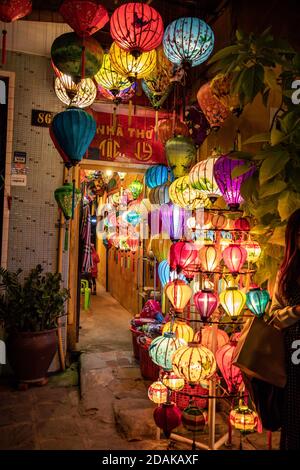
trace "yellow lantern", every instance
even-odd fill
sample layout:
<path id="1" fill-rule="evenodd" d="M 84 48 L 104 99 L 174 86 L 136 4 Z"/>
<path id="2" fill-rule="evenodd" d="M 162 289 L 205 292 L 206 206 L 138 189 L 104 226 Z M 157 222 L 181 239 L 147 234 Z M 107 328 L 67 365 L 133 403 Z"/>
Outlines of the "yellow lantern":
<path id="1" fill-rule="evenodd" d="M 174 373 L 185 379 L 189 384 L 195 384 L 212 376 L 216 370 L 216 362 L 213 354 L 210 350 L 196 342 L 192 342 L 186 346 L 182 346 L 176 350 L 175 354 L 174 354 L 172 363 Z"/>
<path id="2" fill-rule="evenodd" d="M 72 105 L 80 108 L 84 108 L 90 106 L 94 101 L 96 97 L 97 92 L 96 87 L 92 80 L 89 78 L 81 80 L 79 83 L 75 83 L 70 76 L 66 75 L 62 75 L 61 78 L 56 77 L 54 85 L 55 93 L 59 100 L 68 106 Z"/>
<path id="3" fill-rule="evenodd" d="M 204 245 L 199 251 L 199 258 L 204 272 L 214 272 L 216 269 L 220 261 L 221 257 L 221 255 L 217 249 L 212 245 Z"/>
<path id="4" fill-rule="evenodd" d="M 165 238 L 167 234 L 161 234 L 161 237 L 160 235 L 152 237 L 148 248 L 148 253 L 152 252 L 158 262 L 160 262 L 168 258 L 169 251 L 172 244 L 172 242 L 169 238 Z"/>
<path id="5" fill-rule="evenodd" d="M 173 391 L 179 391 L 183 389 L 185 385 L 185 381 L 183 378 L 179 377 L 171 371 L 164 371 L 160 376 L 160 378 L 163 384 L 169 389 Z"/>
<path id="6" fill-rule="evenodd" d="M 157 404 L 162 404 L 167 402 L 168 400 L 168 388 L 160 381 L 156 381 L 149 386 L 148 391 L 148 396 L 150 400 Z"/>
<path id="7" fill-rule="evenodd" d="M 122 49 L 114 42 L 111 47 L 109 52 L 111 63 L 114 69 L 121 75 L 127 77 L 131 77 L 135 79 L 138 79 L 146 77 L 155 69 L 156 65 L 156 51 L 144 52 L 140 55 L 138 57 L 134 57 L 131 53 L 126 51 Z"/>
<path id="8" fill-rule="evenodd" d="M 169 195 L 172 202 L 180 207 L 185 208 L 189 210 L 193 210 L 198 208 L 210 206 L 210 202 L 208 198 L 198 190 L 192 188 L 190 184 L 188 174 L 175 180 L 170 186 L 169 191 Z"/>
<path id="9" fill-rule="evenodd" d="M 246 301 L 246 297 L 245 293 L 240 290 L 236 287 L 229 287 L 224 291 L 219 294 L 220 303 L 228 315 L 234 319 L 238 317 L 242 311 L 245 305 Z"/>
<path id="10" fill-rule="evenodd" d="M 221 196 L 221 192 L 214 177 L 213 168 L 214 170 L 214 164 L 219 157 L 214 157 L 201 161 L 194 166 L 189 173 L 189 177 L 192 188 L 198 189 L 203 193 L 214 203 L 219 196 Z"/>
<path id="11" fill-rule="evenodd" d="M 181 338 L 185 340 L 187 343 L 192 341 L 194 337 L 194 332 L 193 330 L 186 322 L 182 321 L 174 321 L 172 326 L 172 322 L 169 322 L 165 324 L 162 330 L 162 334 L 166 332 L 171 332 L 175 333 L 177 338 Z"/>
<path id="12" fill-rule="evenodd" d="M 247 256 L 246 260 L 249 262 L 254 263 L 256 263 L 260 257 L 261 253 L 261 248 L 258 242 L 250 240 L 245 242 L 244 241 L 243 245 L 247 252 Z"/>
<path id="13" fill-rule="evenodd" d="M 256 412 L 252 410 L 240 399 L 239 405 L 231 411 L 229 416 L 230 422 L 233 427 L 238 430 L 243 434 L 247 434 L 255 431 L 257 427 L 258 421 L 258 416 Z"/>
<path id="14" fill-rule="evenodd" d="M 176 312 L 182 312 L 189 301 L 192 295 L 192 290 L 189 285 L 179 279 L 169 282 L 165 287 L 165 292 L 167 296 L 172 304 Z"/>
<path id="15" fill-rule="evenodd" d="M 117 93 L 121 90 L 131 87 L 131 82 L 123 75 L 119 74 L 112 66 L 111 59 L 109 54 L 104 54 L 102 65 L 100 69 L 94 77 L 96 82 L 102 87 L 109 90 L 113 93 Z"/>

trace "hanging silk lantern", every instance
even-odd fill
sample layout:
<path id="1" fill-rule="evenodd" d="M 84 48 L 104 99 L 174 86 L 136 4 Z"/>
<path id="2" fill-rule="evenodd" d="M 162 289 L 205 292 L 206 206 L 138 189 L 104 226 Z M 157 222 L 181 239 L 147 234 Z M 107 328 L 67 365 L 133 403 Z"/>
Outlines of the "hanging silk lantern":
<path id="1" fill-rule="evenodd" d="M 166 403 L 168 399 L 168 388 L 160 381 L 156 381 L 149 386 L 148 391 L 148 396 L 150 400 L 157 404 L 159 404 Z"/>
<path id="2" fill-rule="evenodd" d="M 77 84 L 71 80 L 72 82 L 71 88 L 66 88 L 58 77 L 55 80 L 54 88 L 56 95 L 60 101 L 69 106 L 73 106 L 83 108 L 90 106 L 94 101 L 96 97 L 97 93 L 96 87 L 91 79 L 83 79 Z"/>
<path id="3" fill-rule="evenodd" d="M 179 408 L 174 404 L 176 403 L 171 403 L 167 402 L 159 406 L 155 409 L 153 414 L 155 423 L 158 428 L 162 429 L 166 438 L 170 437 L 172 430 L 179 426 L 181 423 L 181 412 Z"/>
<path id="4" fill-rule="evenodd" d="M 229 417 L 230 423 L 233 428 L 240 431 L 243 434 L 247 434 L 255 431 L 257 427 L 258 423 L 258 416 L 256 412 L 252 410 L 240 399 L 239 405 L 232 410 L 231 411 Z"/>
<path id="5" fill-rule="evenodd" d="M 245 165 L 243 161 L 229 158 L 227 155 L 223 155 L 218 158 L 214 165 L 214 176 L 220 189 L 225 201 L 230 209 L 236 210 L 243 201 L 243 199 L 240 192 L 242 184 L 255 172 L 255 167 L 254 165 L 245 173 L 237 177 L 233 178 L 232 173 L 233 169 L 241 165 Z"/>
<path id="6" fill-rule="evenodd" d="M 142 88 L 145 94 L 149 100 L 151 104 L 151 105 L 156 111 L 156 118 L 158 121 L 158 116 L 157 112 L 162 106 L 169 95 L 172 89 L 172 85 L 170 82 L 169 84 L 166 88 L 162 88 L 162 91 L 152 91 L 152 87 L 149 86 L 150 82 L 154 82 L 154 79 L 149 80 L 149 75 L 147 75 L 148 79 L 144 78 L 141 82 Z M 155 71 L 153 71 L 150 75 L 150 76 L 154 76 Z"/>
<path id="7" fill-rule="evenodd" d="M 228 287 L 227 289 L 219 294 L 220 303 L 224 309 L 227 314 L 233 319 L 235 319 L 239 316 L 243 309 L 245 305 L 246 301 L 246 295 L 240 290 L 236 287 Z"/>
<path id="8" fill-rule="evenodd" d="M 192 229 L 201 230 L 209 230 L 211 227 L 211 215 L 209 211 L 201 210 L 197 210 L 195 215 L 197 216 L 195 217 L 190 218 L 187 222 L 188 226 Z"/>
<path id="9" fill-rule="evenodd" d="M 163 119 L 158 121 L 157 131 L 158 133 L 158 138 L 164 146 L 167 142 L 167 141 L 176 136 L 180 136 L 189 137 L 189 130 L 186 124 L 177 117 L 174 119 Z"/>
<path id="10" fill-rule="evenodd" d="M 185 210 L 182 208 L 171 203 L 161 205 L 160 210 L 162 226 L 162 231 L 169 234 L 170 238 L 173 242 L 175 240 L 179 240 L 184 236 L 185 224 Z"/>
<path id="11" fill-rule="evenodd" d="M 216 309 L 218 305 L 218 296 L 213 292 L 207 289 L 204 289 L 194 294 L 194 302 L 197 309 L 200 315 L 202 321 L 204 322 L 208 321 Z"/>
<path id="12" fill-rule="evenodd" d="M 169 259 L 170 257 L 170 266 L 172 270 L 176 270 L 179 272 L 186 268 L 196 260 L 198 253 L 196 246 L 191 242 L 180 241 L 173 244 L 170 248 Z"/>
<path id="13" fill-rule="evenodd" d="M 206 415 L 199 407 L 192 405 L 190 405 L 182 411 L 182 425 L 188 430 L 194 433 L 203 432 L 204 429 L 207 422 Z"/>
<path id="14" fill-rule="evenodd" d="M 232 113 L 239 116 L 242 110 L 240 107 L 239 97 L 238 94 L 232 95 L 230 91 L 231 87 L 232 77 L 229 73 L 229 75 L 222 74 L 218 74 L 211 80 L 210 85 L 213 95 Z"/>
<path id="15" fill-rule="evenodd" d="M 212 352 L 198 343 L 193 342 L 186 346 L 182 346 L 177 350 L 173 356 L 173 370 L 178 376 L 182 377 L 190 384 L 196 384 L 212 376 L 216 370 L 216 362 Z"/>
<path id="16" fill-rule="evenodd" d="M 219 368 L 226 382 L 228 389 L 229 393 L 234 393 L 238 392 L 243 382 L 242 375 L 240 370 L 237 366 L 233 365 L 233 360 L 235 352 L 236 345 L 236 341 L 231 341 L 226 344 L 216 351 L 215 357 Z"/>
<path id="17" fill-rule="evenodd" d="M 246 260 L 251 263 L 256 263 L 260 257 L 261 253 L 261 248 L 258 242 L 250 240 L 243 243 L 243 247 L 245 248 L 247 253 L 247 256 Z"/>
<path id="18" fill-rule="evenodd" d="M 133 199 L 137 199 L 141 194 L 143 190 L 143 183 L 137 180 L 134 180 L 133 182 L 129 184 L 128 188 L 131 193 L 133 197 Z"/>
<path id="19" fill-rule="evenodd" d="M 227 224 L 227 218 L 222 214 L 213 214 L 211 218 L 211 222 L 213 227 L 216 229 L 221 230 L 225 228 Z"/>
<path id="20" fill-rule="evenodd" d="M 186 117 L 185 121 L 186 121 L 193 141 L 196 147 L 200 147 L 205 140 L 208 135 L 210 127 L 208 122 L 204 114 L 198 105 L 191 105 L 188 109 L 186 113 Z"/>
<path id="21" fill-rule="evenodd" d="M 156 65 L 156 51 L 145 52 L 140 55 L 136 58 L 128 52 L 122 49 L 114 42 L 110 48 L 109 53 L 112 66 L 119 74 L 127 78 L 132 78 L 136 80 L 146 77 L 153 71 Z"/>
<path id="22" fill-rule="evenodd" d="M 250 231 L 250 224 L 248 219 L 246 218 L 239 218 L 234 221 L 234 229 L 237 230 L 242 231 L 246 231 L 244 232 Z"/>
<path id="23" fill-rule="evenodd" d="M 169 281 L 173 280 L 176 274 L 175 272 L 171 272 L 170 267 L 170 266 L 167 260 L 164 260 L 159 263 L 158 268 L 158 274 L 162 287 L 166 287 L 165 286 Z M 179 274 L 177 277 L 185 282 L 186 280 L 184 276 L 185 275 Z"/>
<path id="24" fill-rule="evenodd" d="M 149 168 L 148 168 L 145 175 L 145 179 L 146 185 L 150 188 L 154 188 L 161 185 L 174 180 L 174 176 L 171 170 L 167 167 L 163 165 L 156 165 Z"/>
<path id="25" fill-rule="evenodd" d="M 166 142 L 165 147 L 167 160 L 169 165 L 173 171 L 174 177 L 177 178 L 181 177 L 187 174 L 194 163 L 195 163 L 197 150 L 190 138 L 182 136 L 173 137 Z"/>
<path id="26" fill-rule="evenodd" d="M 186 18 L 179 18 L 168 25 L 165 31 L 163 39 L 163 45 L 165 54 L 170 61 L 176 65 L 194 67 L 206 61 L 212 52 L 214 45 L 214 35 L 212 30 L 209 25 L 199 18 L 188 17 Z"/>
<path id="27" fill-rule="evenodd" d="M 170 282 L 165 286 L 165 291 L 166 295 L 170 301 L 174 308 L 176 312 L 182 312 L 189 301 L 192 295 L 192 289 L 184 281 L 180 279 L 175 280 Z"/>
<path id="28" fill-rule="evenodd" d="M 67 221 L 72 218 L 74 214 L 74 210 L 81 199 L 81 193 L 80 189 L 74 189 L 73 184 L 65 182 L 62 186 L 57 188 L 54 192 L 54 196 L 56 201 L 66 220 Z M 64 250 L 67 251 L 68 249 L 68 241 L 69 237 L 68 230 L 68 225 L 66 221 L 65 235 L 64 246 Z"/>
<path id="29" fill-rule="evenodd" d="M 213 350 L 215 338 L 214 337 L 216 334 L 216 350 L 220 349 L 222 347 L 226 344 L 229 343 L 229 338 L 227 334 L 224 330 L 218 328 L 216 332 L 213 330 L 212 326 L 207 325 L 195 334 L 194 342 L 195 341 L 197 341 L 210 350 Z"/>
<path id="30" fill-rule="evenodd" d="M 95 0 L 64 0 L 58 11 L 63 17 L 66 23 L 75 31 L 78 36 L 85 38 L 95 33 L 105 25 L 109 20 L 109 18 L 107 10 Z"/>
<path id="31" fill-rule="evenodd" d="M 197 100 L 199 105 L 211 127 L 216 130 L 222 126 L 229 115 L 229 111 L 213 94 L 211 90 L 210 83 L 205 83 L 207 84 L 202 85 L 197 94 Z"/>
<path id="32" fill-rule="evenodd" d="M 162 334 L 169 332 L 175 333 L 176 337 L 180 339 L 182 339 L 187 343 L 193 341 L 194 336 L 194 332 L 193 330 L 186 322 L 182 321 L 176 321 L 172 322 L 167 322 L 164 326 L 162 330 Z"/>
<path id="33" fill-rule="evenodd" d="M 246 295 L 246 304 L 250 311 L 258 317 L 262 317 L 264 314 L 269 301 L 270 301 L 270 297 L 268 291 L 264 289 L 257 288 L 253 288 L 248 291 Z"/>
<path id="34" fill-rule="evenodd" d="M 163 238 L 159 236 L 153 236 L 151 240 L 149 248 L 149 252 L 151 250 L 156 259 L 160 262 L 168 257 L 168 255 L 172 242 L 169 238 Z M 161 235 L 164 236 L 164 234 Z"/>
<path id="35" fill-rule="evenodd" d="M 241 245 L 237 244 L 231 244 L 223 250 L 222 255 L 225 264 L 231 273 L 235 275 L 236 274 L 240 272 L 246 260 L 247 256 L 247 252 L 245 248 Z"/>
<path id="36" fill-rule="evenodd" d="M 120 74 L 113 68 L 109 54 L 104 54 L 102 65 L 100 69 L 94 78 L 97 83 L 102 87 L 110 91 L 116 96 L 120 91 L 129 88 L 131 85 L 130 81 L 127 78 Z"/>
<path id="37" fill-rule="evenodd" d="M 97 87 L 99 97 L 108 100 L 112 101 L 117 105 L 121 103 L 125 103 L 129 101 L 135 94 L 137 86 L 137 84 L 135 83 L 131 83 L 133 84 L 129 87 L 121 90 L 116 94 L 110 90 L 106 89 L 102 87 L 98 84 Z"/>
<path id="38" fill-rule="evenodd" d="M 61 72 L 72 77 L 76 80 L 82 78 L 82 39 L 74 33 L 65 33 L 54 40 L 51 49 L 51 57 L 54 64 L 58 69 Z M 103 59 L 103 51 L 99 43 L 93 37 L 88 37 L 84 39 L 85 54 L 84 69 L 84 78 L 92 78 L 100 69 Z"/>
<path id="39" fill-rule="evenodd" d="M 112 15 L 110 21 L 110 32 L 112 37 L 119 47 L 129 52 L 135 57 L 139 57 L 143 51 L 151 51 L 159 46 L 162 41 L 164 28 L 161 16 L 155 9 L 144 3 L 136 3 L 130 2 L 117 8 Z"/>
<path id="40" fill-rule="evenodd" d="M 210 202 L 208 198 L 198 190 L 193 189 L 190 184 L 188 175 L 178 178 L 170 185 L 169 191 L 169 195 L 172 202 L 177 205 L 183 208 L 188 210 L 192 210 L 210 206 Z"/>
<path id="41" fill-rule="evenodd" d="M 181 378 L 176 375 L 173 371 L 164 371 L 160 376 L 160 378 L 163 384 L 169 389 L 173 391 L 179 391 L 183 389 L 185 385 L 185 381 Z"/>
<path id="42" fill-rule="evenodd" d="M 199 251 L 199 258 L 204 272 L 214 272 L 217 268 L 219 264 L 221 257 L 221 255 L 217 249 L 212 245 L 204 245 Z"/>
<path id="43" fill-rule="evenodd" d="M 135 227 L 141 222 L 141 214 L 134 210 L 131 210 L 126 213 L 125 219 L 127 222 Z"/>
<path id="44" fill-rule="evenodd" d="M 214 158 L 211 158 L 201 161 L 194 166 L 191 170 L 189 174 L 189 178 L 192 188 L 199 190 L 203 193 L 209 198 L 213 204 L 221 194 L 221 192 L 214 177 L 213 171 L 214 167 L 217 157 Z"/>
<path id="45" fill-rule="evenodd" d="M 59 146 L 68 157 L 72 163 L 74 165 L 78 164 L 83 157 L 94 137 L 96 132 L 96 122 L 91 115 L 80 109 L 71 108 L 55 115 L 50 128 L 50 136 L 54 135 L 55 140 L 54 143 L 58 143 Z"/>
<path id="46" fill-rule="evenodd" d="M 149 347 L 149 355 L 153 362 L 165 370 L 172 370 L 172 359 L 173 355 L 177 349 L 186 343 L 182 339 L 178 339 L 174 333 L 164 333 L 163 335 L 156 338 L 152 341 Z"/>
<path id="47" fill-rule="evenodd" d="M 155 204 L 160 205 L 166 204 L 170 201 L 169 196 L 169 185 L 171 185 L 167 182 L 150 190 L 149 195 L 149 199 L 151 204 Z"/>

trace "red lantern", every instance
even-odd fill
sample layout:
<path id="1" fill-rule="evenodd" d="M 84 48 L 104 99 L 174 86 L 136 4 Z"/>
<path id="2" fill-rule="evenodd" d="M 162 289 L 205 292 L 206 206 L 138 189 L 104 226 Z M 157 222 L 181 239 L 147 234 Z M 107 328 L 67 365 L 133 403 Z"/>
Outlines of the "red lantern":
<path id="1" fill-rule="evenodd" d="M 65 21 L 76 33 L 79 36 L 83 37 L 92 35 L 104 26 L 109 20 L 108 11 L 94 0 L 64 0 L 59 10 Z"/>
<path id="2" fill-rule="evenodd" d="M 226 382 L 228 389 L 230 393 L 234 393 L 238 391 L 241 386 L 243 381 L 241 372 L 239 368 L 233 364 L 233 359 L 237 342 L 235 341 L 230 341 L 230 342 L 217 350 L 215 355 L 218 366 Z"/>
<path id="3" fill-rule="evenodd" d="M 139 238 L 137 237 L 131 237 L 127 239 L 127 243 L 132 253 L 135 253 L 137 251 L 139 244 Z"/>
<path id="4" fill-rule="evenodd" d="M 201 320 L 205 322 L 206 321 L 210 318 L 213 312 L 214 312 L 218 305 L 218 297 L 215 293 L 210 290 L 206 289 L 203 290 L 199 292 L 197 292 L 194 296 L 194 302 L 197 309 L 200 314 Z"/>
<path id="5" fill-rule="evenodd" d="M 222 254 L 223 258 L 225 264 L 232 274 L 236 274 L 239 273 L 242 267 L 246 260 L 247 256 L 247 251 L 243 246 L 236 244 L 231 244 L 223 250 Z"/>
<path id="6" fill-rule="evenodd" d="M 138 57 L 143 52 L 151 51 L 159 46 L 162 41 L 163 35 L 163 24 L 161 16 L 155 9 L 144 3 L 126 3 L 115 10 L 110 20 L 110 29 L 111 35 L 115 42 L 123 49 L 130 52 L 134 57 Z"/>
<path id="7" fill-rule="evenodd" d="M 250 224 L 247 218 L 240 218 L 234 221 L 234 228 L 235 230 L 244 231 L 249 231 L 250 229 Z"/>
<path id="8" fill-rule="evenodd" d="M 164 403 L 156 408 L 153 413 L 155 424 L 161 429 L 162 429 L 166 437 L 169 438 L 172 430 L 179 426 L 181 423 L 181 412 L 179 408 L 173 403 Z"/>
<path id="9" fill-rule="evenodd" d="M 193 243 L 181 241 L 176 243 L 171 246 L 169 255 L 170 257 L 170 266 L 172 270 L 176 270 L 179 272 L 185 269 L 197 259 L 198 253 L 196 247 Z"/>

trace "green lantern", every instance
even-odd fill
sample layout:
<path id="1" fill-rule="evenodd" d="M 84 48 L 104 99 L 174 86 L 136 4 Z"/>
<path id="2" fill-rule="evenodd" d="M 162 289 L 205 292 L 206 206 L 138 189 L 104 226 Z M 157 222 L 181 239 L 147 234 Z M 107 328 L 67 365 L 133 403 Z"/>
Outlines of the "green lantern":
<path id="1" fill-rule="evenodd" d="M 197 151 L 192 139 L 180 135 L 172 138 L 167 141 L 165 146 L 167 159 L 170 167 L 173 171 L 175 179 L 181 177 L 187 174 L 193 165 L 195 164 Z"/>
<path id="2" fill-rule="evenodd" d="M 128 187 L 128 188 L 130 191 L 134 200 L 138 198 L 140 195 L 143 189 L 143 185 L 140 181 L 136 180 L 134 180 Z"/>
<path id="3" fill-rule="evenodd" d="M 270 300 L 270 298 L 269 294 L 267 290 L 258 288 L 254 288 L 249 290 L 246 295 L 246 304 L 249 309 L 252 313 L 258 317 L 262 317 L 264 315 L 267 305 Z"/>
<path id="4" fill-rule="evenodd" d="M 59 208 L 61 209 L 65 218 L 66 222 L 65 238 L 64 249 L 66 252 L 68 249 L 68 223 L 69 219 L 73 218 L 74 214 L 74 209 L 81 200 L 81 194 L 80 190 L 74 187 L 74 184 L 65 182 L 62 186 L 58 187 L 54 192 L 54 196 Z"/>

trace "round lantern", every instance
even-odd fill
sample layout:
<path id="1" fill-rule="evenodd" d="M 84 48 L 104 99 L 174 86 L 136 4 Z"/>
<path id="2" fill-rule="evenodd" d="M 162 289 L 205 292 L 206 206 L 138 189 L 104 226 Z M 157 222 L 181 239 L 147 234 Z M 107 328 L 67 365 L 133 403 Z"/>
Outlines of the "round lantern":
<path id="1" fill-rule="evenodd" d="M 211 216 L 211 220 L 212 226 L 216 229 L 221 230 L 225 228 L 227 224 L 227 220 L 225 216 L 222 214 L 214 214 Z"/>
<path id="2" fill-rule="evenodd" d="M 264 289 L 257 288 L 253 288 L 248 291 L 246 295 L 246 304 L 250 311 L 256 315 L 258 317 L 262 317 L 264 314 L 269 301 L 270 301 L 270 297 L 268 291 Z"/>
<path id="3" fill-rule="evenodd" d="M 54 64 L 59 70 L 61 72 L 75 78 L 81 78 L 82 72 L 82 39 L 74 33 L 65 33 L 54 40 L 51 49 L 51 57 Z M 93 37 L 88 37 L 84 39 L 85 53 L 85 78 L 92 78 L 99 70 L 103 60 L 103 51 L 99 43 Z"/>
<path id="4" fill-rule="evenodd" d="M 241 245 L 237 244 L 231 244 L 225 248 L 222 253 L 222 256 L 225 264 L 229 270 L 232 274 L 236 274 L 240 272 L 246 260 L 247 256 L 247 252 L 245 248 Z"/>
<path id="5" fill-rule="evenodd" d="M 182 321 L 176 321 L 176 320 L 173 322 L 167 322 L 164 326 L 162 330 L 162 333 L 170 332 L 175 333 L 176 337 L 182 339 L 187 343 L 192 341 L 194 337 L 194 332 L 193 330 L 186 322 Z"/>
<path id="6" fill-rule="evenodd" d="M 69 106 L 73 106 L 83 108 L 90 106 L 94 101 L 96 97 L 97 93 L 96 87 L 91 79 L 83 79 L 77 84 L 70 78 L 72 83 L 70 88 L 66 88 L 60 79 L 56 77 L 54 87 L 56 95 L 60 101 Z"/>
<path id="7" fill-rule="evenodd" d="M 220 189 L 225 201 L 230 209 L 236 210 L 243 201 L 242 197 L 240 192 L 242 184 L 253 174 L 255 170 L 255 166 L 253 166 L 245 173 L 237 177 L 233 178 L 232 173 L 233 169 L 239 166 L 244 164 L 244 162 L 240 160 L 230 159 L 227 155 L 223 155 L 218 158 L 214 165 L 214 176 Z"/>
<path id="8" fill-rule="evenodd" d="M 149 168 L 148 168 L 145 175 L 145 179 L 146 185 L 150 188 L 154 188 L 161 185 L 174 180 L 174 178 L 173 174 L 169 168 L 163 165 L 156 165 Z"/>
<path id="9" fill-rule="evenodd" d="M 160 205 L 166 204 L 170 201 L 169 196 L 169 184 L 168 182 L 163 184 L 152 189 L 149 193 L 149 199 L 151 204 L 155 204 Z"/>
<path id="10" fill-rule="evenodd" d="M 172 241 L 176 240 L 180 240 L 185 234 L 185 217 L 186 213 L 184 209 L 171 203 L 163 204 L 160 208 L 160 212 L 162 227 L 162 231 L 169 234 L 170 238 Z"/>
<path id="11" fill-rule="evenodd" d="M 97 83 L 102 87 L 111 91 L 115 95 L 122 90 L 129 88 L 131 85 L 130 81 L 124 76 L 119 74 L 113 67 L 110 58 L 110 54 L 104 54 L 102 65 L 100 69 L 94 78 Z"/>
<path id="12" fill-rule="evenodd" d="M 174 177 L 177 178 L 181 177 L 187 174 L 192 166 L 195 162 L 197 150 L 192 140 L 188 137 L 180 136 L 176 136 L 168 140 L 165 145 L 166 156 L 169 165 L 173 171 Z"/>
<path id="13" fill-rule="evenodd" d="M 238 115 L 243 111 L 240 108 L 239 98 L 237 94 L 232 95 L 230 91 L 231 88 L 232 76 L 223 74 L 218 74 L 211 80 L 211 84 L 210 84 L 212 92 L 217 99 L 232 113 Z"/>
<path id="14" fill-rule="evenodd" d="M 212 327 L 207 325 L 195 334 L 195 338 L 194 341 L 199 341 L 202 345 L 211 350 L 213 349 L 214 339 L 215 332 L 214 331 Z M 229 338 L 226 332 L 225 331 L 218 328 L 216 332 L 216 349 L 219 349 L 229 342 Z"/>
<path id="15" fill-rule="evenodd" d="M 239 218 L 234 221 L 234 229 L 240 231 L 250 231 L 250 224 L 248 219 L 246 218 Z"/>
<path id="16" fill-rule="evenodd" d="M 190 345 L 180 347 L 175 353 L 173 357 L 173 370 L 178 376 L 182 377 L 190 384 L 196 384 L 212 376 L 216 370 L 216 362 L 213 354 L 210 350 L 195 342 L 193 342 L 188 344 Z"/>
<path id="17" fill-rule="evenodd" d="M 188 430 L 194 433 L 203 432 L 204 429 L 207 421 L 206 416 L 206 415 L 199 407 L 192 405 L 190 405 L 182 411 L 182 425 Z"/>
<path id="18" fill-rule="evenodd" d="M 247 257 L 246 260 L 251 263 L 256 263 L 260 257 L 261 253 L 261 248 L 258 242 L 249 240 L 243 243 L 243 247 L 245 248 L 247 253 Z"/>
<path id="19" fill-rule="evenodd" d="M 64 0 L 58 11 L 63 17 L 66 23 L 75 31 L 77 35 L 85 38 L 93 34 L 103 27 L 109 20 L 109 18 L 107 10 L 95 0 Z"/>
<path id="20" fill-rule="evenodd" d="M 209 132 L 209 124 L 204 114 L 198 105 L 193 105 L 188 108 L 186 115 L 186 121 L 188 125 L 192 139 L 194 143 L 197 147 L 201 146 L 207 136 Z"/>
<path id="21" fill-rule="evenodd" d="M 194 294 L 194 302 L 197 309 L 203 322 L 207 321 L 209 319 L 216 309 L 218 305 L 218 297 L 215 293 L 210 290 L 206 289 L 204 289 Z"/>
<path id="22" fill-rule="evenodd" d="M 149 355 L 153 362 L 165 370 L 172 370 L 172 358 L 176 350 L 184 344 L 185 344 L 184 340 L 176 338 L 176 335 L 173 333 L 164 333 L 163 335 L 156 338 L 152 341 L 149 347 Z"/>
<path id="23" fill-rule="evenodd" d="M 197 94 L 197 100 L 201 109 L 210 125 L 214 129 L 219 129 L 223 125 L 229 114 L 229 110 L 214 96 L 211 90 L 210 83 L 205 83 L 207 84 L 202 85 Z"/>
<path id="24" fill-rule="evenodd" d="M 226 382 L 228 389 L 229 393 L 235 393 L 239 390 L 241 386 L 243 381 L 241 372 L 239 368 L 233 364 L 233 360 L 237 343 L 235 341 L 231 341 L 226 344 L 216 351 L 216 360 L 219 368 Z"/>
<path id="25" fill-rule="evenodd" d="M 214 177 L 213 172 L 214 165 L 218 157 L 215 158 L 211 158 L 201 161 L 194 166 L 189 173 L 189 177 L 191 185 L 194 189 L 198 189 L 208 197 L 213 204 L 216 200 L 221 194 L 220 190 Z"/>
<path id="26" fill-rule="evenodd" d="M 179 377 L 172 371 L 164 371 L 160 376 L 160 378 L 163 384 L 169 389 L 173 391 L 179 391 L 183 389 L 185 385 L 185 380 L 180 377 Z"/>
<path id="27" fill-rule="evenodd" d="M 199 251 L 199 258 L 204 272 L 214 272 L 217 268 L 219 264 L 221 257 L 221 256 L 218 250 L 212 245 L 204 245 Z"/>
<path id="28" fill-rule="evenodd" d="M 119 74 L 127 78 L 134 78 L 135 80 L 143 78 L 148 76 L 154 69 L 156 65 L 156 51 L 145 52 L 137 57 L 135 57 L 128 52 L 122 49 L 114 42 L 111 47 L 109 51 L 110 58 L 112 66 Z"/>
<path id="29" fill-rule="evenodd" d="M 176 136 L 182 136 L 189 137 L 189 130 L 186 124 L 177 117 L 174 119 L 165 119 L 159 120 L 157 128 L 158 138 L 164 146 L 167 142 L 167 141 Z"/>
<path id="30" fill-rule="evenodd" d="M 224 309 L 227 314 L 234 319 L 238 317 L 242 311 L 245 305 L 246 301 L 246 295 L 240 290 L 236 287 L 228 287 L 227 289 L 219 294 L 220 303 Z"/>
<path id="31" fill-rule="evenodd" d="M 189 285 L 187 285 L 184 281 L 180 279 L 175 279 L 177 280 L 172 281 L 167 284 L 165 288 L 165 292 L 167 296 L 174 308 L 176 312 L 182 312 L 189 301 L 192 295 L 192 290 Z"/>
<path id="32" fill-rule="evenodd" d="M 192 188 L 189 182 L 189 177 L 186 175 L 175 180 L 170 186 L 169 191 L 169 195 L 172 202 L 177 205 L 188 210 L 192 210 L 209 206 L 210 202 L 208 198 L 198 190 Z"/>
<path id="33" fill-rule="evenodd" d="M 133 199 L 137 199 L 141 194 L 143 190 L 143 183 L 137 180 L 134 180 L 133 182 L 129 184 L 128 188 L 131 193 L 133 197 Z"/>
<path id="34" fill-rule="evenodd" d="M 120 6 L 113 13 L 110 20 L 110 33 L 115 42 L 123 49 L 130 52 L 135 57 L 140 56 L 142 52 L 149 51 L 157 48 L 162 41 L 163 35 L 163 24 L 161 16 L 155 9 L 144 3 L 134 3 L 130 2 Z"/>
<path id="35" fill-rule="evenodd" d="M 258 416 L 256 412 L 252 410 L 241 400 L 238 406 L 231 410 L 229 417 L 230 423 L 234 428 L 238 430 L 243 434 L 247 434 L 255 431 L 257 427 L 258 423 Z"/>
<path id="36" fill-rule="evenodd" d="M 164 433 L 167 439 L 171 436 L 171 431 L 177 427 L 181 424 L 181 412 L 179 408 L 173 403 L 164 403 L 156 408 L 153 413 L 154 419 L 156 426 L 163 430 Z"/>
<path id="37" fill-rule="evenodd" d="M 152 251 L 152 252 L 156 259 L 160 262 L 167 258 L 172 242 L 169 238 L 162 238 L 159 236 L 155 236 L 151 238 L 149 249 L 148 251 Z"/>
<path id="38" fill-rule="evenodd" d="M 149 386 L 148 391 L 148 396 L 150 400 L 157 404 L 159 404 L 166 403 L 168 399 L 168 388 L 160 381 L 156 381 Z"/>
<path id="39" fill-rule="evenodd" d="M 163 39 L 163 45 L 165 54 L 171 62 L 177 65 L 194 67 L 204 62 L 211 55 L 214 45 L 214 35 L 212 30 L 209 25 L 199 18 L 189 17 L 184 18 L 179 18 L 168 25 L 165 31 Z"/>
<path id="40" fill-rule="evenodd" d="M 176 269 L 178 273 L 179 272 L 187 267 L 195 261 L 198 255 L 198 251 L 197 250 L 196 245 L 191 242 L 180 241 L 173 244 L 170 248 L 169 259 L 170 257 L 170 266 L 172 270 Z"/>

